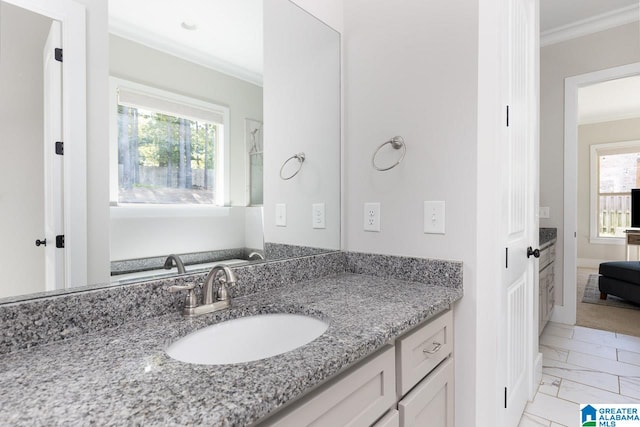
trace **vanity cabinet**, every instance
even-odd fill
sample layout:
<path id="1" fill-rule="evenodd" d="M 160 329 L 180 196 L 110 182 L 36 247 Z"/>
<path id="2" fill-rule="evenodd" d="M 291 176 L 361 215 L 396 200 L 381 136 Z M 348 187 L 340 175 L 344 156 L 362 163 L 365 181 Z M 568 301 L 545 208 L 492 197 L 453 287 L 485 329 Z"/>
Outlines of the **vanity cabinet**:
<path id="1" fill-rule="evenodd" d="M 453 311 L 449 310 L 420 325 L 377 352 L 292 404 L 260 425 L 281 427 L 328 426 L 418 427 L 422 426 L 453 427 L 454 400 L 453 393 Z"/>
<path id="2" fill-rule="evenodd" d="M 540 249 L 539 268 L 539 333 L 540 335 L 550 318 L 555 302 L 555 281 L 554 268 L 556 252 L 555 239 L 544 244 Z"/>

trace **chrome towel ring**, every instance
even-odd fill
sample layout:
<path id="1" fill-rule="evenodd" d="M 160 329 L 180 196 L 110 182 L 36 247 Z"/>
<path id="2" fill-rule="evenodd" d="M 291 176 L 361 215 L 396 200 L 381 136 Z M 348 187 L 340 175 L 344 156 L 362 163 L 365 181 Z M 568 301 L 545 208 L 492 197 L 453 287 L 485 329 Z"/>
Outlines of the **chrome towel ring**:
<path id="1" fill-rule="evenodd" d="M 294 155 L 290 157 L 286 160 L 285 161 L 281 167 L 280 172 L 280 178 L 284 180 L 288 180 L 292 178 L 297 175 L 300 171 L 302 167 L 302 165 L 305 160 L 305 156 L 304 152 L 300 152 L 300 153 Z M 291 175 L 287 177 L 283 176 L 283 170 L 288 162 L 292 160 L 297 159 L 299 163 L 298 166 L 297 170 Z"/>
<path id="2" fill-rule="evenodd" d="M 381 144 L 376 150 L 373 155 L 372 160 L 372 164 L 375 169 L 379 171 L 386 171 L 391 169 L 395 167 L 401 163 L 405 156 L 406 152 L 406 144 L 401 136 L 396 136 L 391 139 Z M 399 159 L 399 160 L 390 166 L 386 167 L 381 167 L 376 164 L 376 157 L 380 150 L 389 143 L 393 149 L 397 150 L 401 148 L 403 150 Z"/>

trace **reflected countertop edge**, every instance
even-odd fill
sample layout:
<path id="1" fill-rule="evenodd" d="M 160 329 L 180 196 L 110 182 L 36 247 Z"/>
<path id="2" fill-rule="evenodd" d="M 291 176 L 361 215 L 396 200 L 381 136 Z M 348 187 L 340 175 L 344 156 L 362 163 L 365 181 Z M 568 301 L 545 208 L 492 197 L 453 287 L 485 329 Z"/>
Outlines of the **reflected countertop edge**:
<path id="1" fill-rule="evenodd" d="M 231 309 L 191 319 L 182 318 L 177 312 L 157 317 L 137 320 L 115 327 L 32 348 L 4 354 L 0 363 L 0 391 L 3 403 L 0 407 L 0 419 L 12 425 L 136 424 L 155 425 L 205 424 L 210 425 L 251 425 L 371 353 L 418 324 L 446 310 L 463 295 L 462 287 L 391 279 L 347 272 L 284 285 L 267 293 L 256 293 L 236 298 Z M 290 352 L 254 362 L 219 366 L 193 365 L 175 361 L 164 353 L 170 343 L 196 329 L 225 320 L 254 314 L 283 312 L 305 314 L 321 318 L 329 323 L 329 329 L 314 341 Z"/>

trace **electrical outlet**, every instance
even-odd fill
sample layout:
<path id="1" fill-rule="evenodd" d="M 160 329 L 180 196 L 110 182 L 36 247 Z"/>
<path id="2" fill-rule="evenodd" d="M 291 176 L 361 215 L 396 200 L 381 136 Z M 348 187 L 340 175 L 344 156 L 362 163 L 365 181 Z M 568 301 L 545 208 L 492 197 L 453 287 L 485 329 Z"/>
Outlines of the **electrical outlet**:
<path id="1" fill-rule="evenodd" d="M 445 201 L 424 201 L 424 233 L 429 234 L 445 234 Z"/>
<path id="2" fill-rule="evenodd" d="M 364 203 L 364 219 L 363 226 L 365 231 L 369 231 L 380 232 L 380 203 Z"/>
<path id="3" fill-rule="evenodd" d="M 312 205 L 312 227 L 315 229 L 326 229 L 325 222 L 325 203 L 316 203 Z"/>
<path id="4" fill-rule="evenodd" d="M 278 204 L 276 204 L 276 226 L 286 227 L 286 204 L 282 203 Z"/>

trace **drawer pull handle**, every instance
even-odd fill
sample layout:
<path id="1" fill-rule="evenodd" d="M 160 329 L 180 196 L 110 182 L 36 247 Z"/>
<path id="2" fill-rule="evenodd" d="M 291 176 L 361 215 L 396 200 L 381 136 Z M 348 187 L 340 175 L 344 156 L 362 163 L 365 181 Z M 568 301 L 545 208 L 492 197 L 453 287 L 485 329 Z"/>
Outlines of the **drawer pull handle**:
<path id="1" fill-rule="evenodd" d="M 423 353 L 426 354 L 433 354 L 439 351 L 442 346 L 442 344 L 437 342 L 433 342 L 434 347 L 431 350 L 423 349 Z"/>

